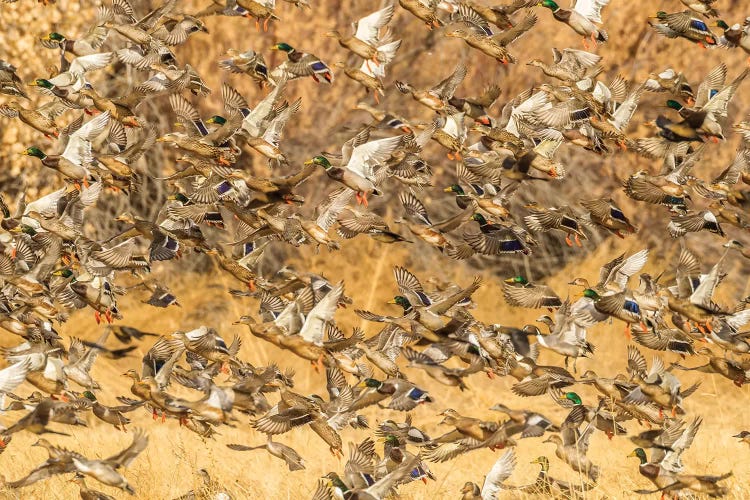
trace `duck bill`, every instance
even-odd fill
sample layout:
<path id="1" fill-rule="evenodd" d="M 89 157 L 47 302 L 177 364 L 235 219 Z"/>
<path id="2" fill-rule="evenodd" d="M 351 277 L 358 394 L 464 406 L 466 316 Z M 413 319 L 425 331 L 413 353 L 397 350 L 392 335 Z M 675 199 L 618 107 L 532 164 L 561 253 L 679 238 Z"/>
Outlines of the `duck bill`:
<path id="1" fill-rule="evenodd" d="M 314 163 L 314 161 L 312 160 L 308 160 L 304 162 L 304 165 L 310 165 Z"/>

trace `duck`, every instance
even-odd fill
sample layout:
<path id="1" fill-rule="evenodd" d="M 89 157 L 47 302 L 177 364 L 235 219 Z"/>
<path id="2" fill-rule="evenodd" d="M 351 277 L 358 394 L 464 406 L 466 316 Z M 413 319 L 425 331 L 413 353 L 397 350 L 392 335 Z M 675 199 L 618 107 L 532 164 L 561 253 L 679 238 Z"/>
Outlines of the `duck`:
<path id="1" fill-rule="evenodd" d="M 294 79 L 309 76 L 317 83 L 321 81 L 321 78 L 326 82 L 330 84 L 334 82 L 334 74 L 330 68 L 321 60 L 315 55 L 303 52 L 297 50 L 286 42 L 280 42 L 273 45 L 270 49 L 284 52 L 287 56 L 287 60 L 271 72 L 271 76 L 275 79 L 282 77 L 289 79 Z"/>
<path id="2" fill-rule="evenodd" d="M 657 33 L 669 38 L 674 38 L 681 37 L 691 41 L 704 48 L 707 46 L 715 46 L 718 40 L 715 34 L 711 32 L 707 24 L 699 18 L 693 16 L 693 14 L 689 9 L 683 12 L 669 13 L 662 11 L 657 12 L 656 15 L 649 19 L 649 24 L 655 29 Z"/>
<path id="3" fill-rule="evenodd" d="M 114 426 L 115 429 L 125 432 L 125 425 L 130 423 L 130 419 L 124 416 L 124 413 L 133 411 L 145 404 L 145 400 L 139 403 L 133 404 L 110 407 L 101 404 L 93 393 L 87 390 L 83 392 L 83 397 L 89 401 L 93 414 L 101 420 Z"/>
<path id="4" fill-rule="evenodd" d="M 381 163 L 401 144 L 401 137 L 397 136 L 369 142 L 355 147 L 344 154 L 341 167 L 334 167 L 326 156 L 318 155 L 304 163 L 312 164 L 322 167 L 328 177 L 339 182 L 354 192 L 357 202 L 365 206 L 368 206 L 367 195 L 379 196 L 380 192 L 375 186 L 374 168 L 377 164 Z"/>
<path id="5" fill-rule="evenodd" d="M 588 240 L 588 236 L 583 232 L 582 224 L 569 207 L 551 208 L 546 208 L 535 202 L 525 204 L 525 208 L 531 210 L 532 214 L 524 217 L 524 220 L 531 230 L 536 231 L 548 231 L 554 229 L 564 232 L 566 235 L 565 241 L 568 246 L 574 246 L 571 235 L 577 246 L 582 246 L 580 239 Z"/>
<path id="6" fill-rule="evenodd" d="M 22 81 L 16 73 L 17 68 L 8 62 L 0 59 L 0 93 L 13 96 L 22 97 L 26 99 L 29 99 L 28 95 L 23 88 L 24 85 Z"/>
<path id="7" fill-rule="evenodd" d="M 517 307 L 536 308 L 546 308 L 551 309 L 560 307 L 562 303 L 561 299 L 549 286 L 536 284 L 529 282 L 527 278 L 521 275 L 518 275 L 504 280 L 503 290 L 504 298 L 509 305 Z"/>
<path id="8" fill-rule="evenodd" d="M 445 24 L 437 16 L 437 10 L 438 2 L 430 0 L 426 2 L 419 0 L 399 0 L 399 5 L 426 24 L 430 30 L 441 27 Z"/>
<path id="9" fill-rule="evenodd" d="M 450 106 L 449 101 L 453 96 L 457 88 L 466 76 L 467 72 L 467 68 L 464 64 L 459 63 L 451 74 L 430 89 L 420 90 L 405 82 L 399 81 L 395 82 L 396 87 L 401 93 L 411 95 L 414 100 L 434 111 L 441 112 L 448 109 Z"/>
<path id="10" fill-rule="evenodd" d="M 601 199 L 583 200 L 579 202 L 589 213 L 589 217 L 592 222 L 621 238 L 637 232 L 637 228 L 633 225 L 620 207 L 610 198 L 599 198 Z"/>
<path id="11" fill-rule="evenodd" d="M 387 64 L 392 61 L 401 43 L 399 40 L 380 45 L 380 30 L 386 27 L 393 17 L 394 11 L 394 5 L 389 5 L 360 19 L 354 23 L 355 33 L 351 36 L 342 36 L 337 30 L 326 32 L 325 36 L 334 38 L 338 41 L 339 45 L 365 60 L 365 64 L 371 61 L 378 65 Z"/>
<path id="12" fill-rule="evenodd" d="M 469 46 L 478 50 L 488 56 L 503 64 L 512 63 L 516 61 L 515 57 L 511 55 L 507 48 L 509 44 L 516 40 L 536 24 L 537 17 L 532 13 L 523 18 L 520 22 L 511 28 L 496 35 L 487 36 L 485 33 L 480 33 L 463 29 L 454 29 L 445 33 L 446 37 L 460 38 Z"/>
<path id="13" fill-rule="evenodd" d="M 227 448 L 237 451 L 249 451 L 261 449 L 267 450 L 269 454 L 284 461 L 290 472 L 305 469 L 305 461 L 294 449 L 282 443 L 273 441 L 272 435 L 268 434 L 266 443 L 258 446 L 250 446 L 235 444 L 228 444 Z"/>
<path id="14" fill-rule="evenodd" d="M 584 420 L 586 411 L 584 407 L 579 405 L 574 407 L 561 425 L 559 434 L 551 434 L 544 442 L 554 443 L 556 447 L 555 454 L 575 471 L 583 474 L 596 483 L 600 473 L 600 467 L 594 464 L 587 455 L 588 447 L 593 428 L 589 427 L 581 433 L 578 428 Z"/>
<path id="15" fill-rule="evenodd" d="M 14 118 L 18 118 L 23 123 L 42 133 L 48 139 L 59 137 L 59 128 L 54 119 L 63 113 L 64 109 L 64 105 L 56 101 L 49 102 L 35 109 L 26 108 L 16 100 L 12 100 L 5 104 L 0 105 L 0 114 L 7 117 Z"/>
<path id="16" fill-rule="evenodd" d="M 560 22 L 566 24 L 576 32 L 583 37 L 583 45 L 588 50 L 588 38 L 595 46 L 598 42 L 603 43 L 608 40 L 608 33 L 603 29 L 596 26 L 602 22 L 601 17 L 601 11 L 609 2 L 609 0 L 576 0 L 572 10 L 562 9 L 557 3 L 552 0 L 542 0 L 539 5 L 551 10 L 555 19 Z"/>
<path id="17" fill-rule="evenodd" d="M 750 29 L 746 23 L 742 27 L 738 22 L 730 27 L 727 23 L 720 19 L 715 25 L 725 31 L 718 41 L 719 45 L 729 48 L 734 48 L 738 47 L 748 54 L 748 60 L 750 63 Z"/>

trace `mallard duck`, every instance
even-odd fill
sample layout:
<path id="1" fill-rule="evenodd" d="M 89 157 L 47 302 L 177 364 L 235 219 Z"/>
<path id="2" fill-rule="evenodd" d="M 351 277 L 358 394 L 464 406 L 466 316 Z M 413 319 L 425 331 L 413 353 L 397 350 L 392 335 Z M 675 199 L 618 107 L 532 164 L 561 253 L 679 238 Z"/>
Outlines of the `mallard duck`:
<path id="1" fill-rule="evenodd" d="M 125 425 L 130 423 L 130 419 L 124 416 L 123 413 L 131 412 L 145 404 L 145 400 L 139 403 L 112 407 L 102 405 L 91 391 L 85 391 L 83 395 L 90 403 L 93 414 L 103 421 L 112 425 L 118 430 L 125 431 Z"/>
<path id="2" fill-rule="evenodd" d="M 583 232 L 582 224 L 569 207 L 553 208 L 547 208 L 543 207 L 537 203 L 529 203 L 524 207 L 532 211 L 532 214 L 524 217 L 524 220 L 531 230 L 536 231 L 546 231 L 554 229 L 564 232 L 566 235 L 565 241 L 568 246 L 573 246 L 571 239 L 571 234 L 573 237 L 577 246 L 582 246 L 580 239 L 588 239 L 587 235 Z"/>
<path id="3" fill-rule="evenodd" d="M 444 24 L 437 16 L 437 12 L 438 2 L 435 0 L 399 0 L 400 6 L 425 23 L 429 29 L 438 28 Z"/>
<path id="4" fill-rule="evenodd" d="M 688 103 L 693 104 L 695 100 L 692 88 L 686 80 L 685 76 L 680 72 L 676 72 L 673 68 L 668 68 L 659 73 L 651 73 L 645 83 L 645 89 L 652 92 L 668 92 L 676 96 L 684 98 Z"/>
<path id="5" fill-rule="evenodd" d="M 581 433 L 578 428 L 584 420 L 586 412 L 584 406 L 575 406 L 571 411 L 562 424 L 560 434 L 553 434 L 544 441 L 552 443 L 556 445 L 556 456 L 566 463 L 575 471 L 584 474 L 594 482 L 598 479 L 600 472 L 600 468 L 596 465 L 586 456 L 588 449 L 589 440 L 594 427 L 589 427 Z"/>
<path id="6" fill-rule="evenodd" d="M 15 100 L 12 100 L 5 104 L 0 105 L 0 114 L 7 117 L 14 118 L 19 118 L 22 122 L 40 132 L 49 139 L 52 137 L 59 137 L 59 129 L 55 122 L 55 118 L 65 111 L 65 105 L 54 100 L 35 109 L 27 109 Z"/>
<path id="7" fill-rule="evenodd" d="M 559 297 L 549 286 L 530 283 L 525 277 L 519 275 L 504 280 L 503 292 L 506 302 L 511 306 L 531 308 L 556 308 L 561 306 L 562 302 Z"/>
<path id="8" fill-rule="evenodd" d="M 501 29 L 508 29 L 513 27 L 514 23 L 511 17 L 514 13 L 525 7 L 535 4 L 536 2 L 529 0 L 515 0 L 511 3 L 506 5 L 500 5 L 488 6 L 479 2 L 469 1 L 462 2 L 468 7 L 472 9 L 488 22 L 493 24 Z"/>
<path id="9" fill-rule="evenodd" d="M 333 83 L 334 79 L 334 74 L 326 64 L 315 55 L 298 51 L 290 45 L 283 42 L 272 45 L 271 49 L 286 52 L 288 60 L 272 71 L 271 76 L 279 76 L 291 79 L 300 78 L 306 76 L 311 76 L 315 82 L 319 82 L 322 77 L 327 83 Z"/>
<path id="10" fill-rule="evenodd" d="M 16 73 L 17 68 L 11 64 L 3 60 L 0 60 L 0 93 L 8 95 L 22 97 L 26 99 L 29 98 L 27 94 L 23 89 L 23 83 Z"/>
<path id="11" fill-rule="evenodd" d="M 85 458 L 72 457 L 72 461 L 76 471 L 84 475 L 92 477 L 100 482 L 109 486 L 116 487 L 125 491 L 131 494 L 135 494 L 135 490 L 130 486 L 124 476 L 119 473 L 118 469 L 128 466 L 148 445 L 148 436 L 138 429 L 134 435 L 133 440 L 129 446 L 116 455 L 103 460 L 93 460 Z"/>
<path id="12" fill-rule="evenodd" d="M 227 447 L 236 451 L 248 451 L 260 449 L 266 449 L 271 455 L 284 461 L 288 467 L 290 471 L 305 470 L 305 462 L 299 454 L 292 448 L 282 443 L 273 441 L 272 437 L 269 433 L 266 444 L 255 446 L 249 446 L 234 444 L 228 444 Z"/>
<path id="13" fill-rule="evenodd" d="M 750 444 L 750 432 L 746 431 L 742 431 L 738 434 L 731 436 L 740 439 L 740 442 L 746 443 Z"/>
<path id="14" fill-rule="evenodd" d="M 380 102 L 380 95 L 385 95 L 383 83 L 379 76 L 372 72 L 367 65 L 367 61 L 365 61 L 360 68 L 351 67 L 342 62 L 334 63 L 334 67 L 342 69 L 346 75 L 346 76 L 362 85 L 368 92 L 372 91 L 374 100 L 378 105 Z"/>
<path id="15" fill-rule="evenodd" d="M 746 23 L 742 27 L 738 22 L 730 27 L 727 23 L 722 20 L 718 20 L 716 25 L 725 31 L 719 39 L 719 44 L 725 47 L 730 48 L 738 47 L 748 54 L 750 54 L 750 26 Z M 750 55 L 747 60 L 750 61 Z"/>
<path id="16" fill-rule="evenodd" d="M 723 237 L 725 234 L 714 213 L 708 210 L 698 212 L 684 215 L 676 215 L 672 217 L 667 228 L 670 234 L 674 239 L 682 236 L 689 232 L 697 232 L 705 230 L 716 234 Z"/>
<path id="17" fill-rule="evenodd" d="M 748 376 L 744 367 L 740 364 L 724 357 L 715 356 L 709 348 L 705 347 L 697 350 L 696 354 L 702 355 L 707 357 L 707 364 L 689 368 L 677 364 L 673 364 L 674 367 L 683 370 L 698 371 L 706 373 L 716 373 L 732 381 L 736 386 L 741 387 L 747 380 Z"/>
<path id="18" fill-rule="evenodd" d="M 344 37 L 337 31 L 326 32 L 324 36 L 336 38 L 340 45 L 365 60 L 365 64 L 371 61 L 378 65 L 387 64 L 393 59 L 401 43 L 400 40 L 377 46 L 381 38 L 380 31 L 390 22 L 394 12 L 394 5 L 389 5 L 360 19 L 354 23 L 355 32 L 352 36 Z"/>
<path id="19" fill-rule="evenodd" d="M 551 0 L 543 0 L 538 4 L 551 10 L 555 19 L 571 27 L 575 32 L 584 37 L 583 42 L 584 47 L 588 50 L 588 37 L 595 46 L 598 41 L 602 43 L 608 41 L 608 35 L 606 31 L 596 26 L 602 22 L 601 17 L 601 11 L 609 2 L 609 0 L 576 0 L 572 10 L 561 9 L 558 4 Z"/>
<path id="20" fill-rule="evenodd" d="M 543 415 L 529 410 L 513 410 L 501 403 L 492 406 L 489 410 L 497 411 L 505 413 L 518 427 L 507 426 L 509 435 L 520 434 L 522 438 L 542 436 L 546 432 L 559 432 L 559 428 Z"/>
<path id="21" fill-rule="evenodd" d="M 348 142 L 342 150 L 342 159 L 340 167 L 336 167 L 324 156 L 318 155 L 304 163 L 321 166 L 329 177 L 339 182 L 354 192 L 358 203 L 367 206 L 367 194 L 379 195 L 380 193 L 375 185 L 375 167 L 383 163 L 400 144 L 402 140 L 401 136 L 391 137 L 358 144 L 359 133 L 353 140 L 354 142 Z"/>
<path id="22" fill-rule="evenodd" d="M 395 82 L 397 89 L 402 93 L 411 95 L 414 100 L 434 111 L 443 111 L 449 106 L 448 102 L 453 96 L 456 89 L 467 75 L 467 69 L 464 64 L 459 63 L 451 75 L 450 75 L 430 89 L 424 90 L 420 90 L 407 83 L 399 81 Z"/>
<path id="23" fill-rule="evenodd" d="M 470 218 L 479 225 L 480 232 L 476 233 L 464 232 L 463 239 L 473 252 L 484 255 L 497 255 L 509 253 L 521 253 L 528 255 L 532 253 L 530 240 L 523 234 L 523 230 L 519 230 L 514 224 L 491 223 L 485 219 L 483 215 L 475 212 Z M 460 254 L 453 258 L 463 258 Z"/>
<path id="24" fill-rule="evenodd" d="M 266 82 L 270 82 L 269 77 L 268 67 L 262 54 L 254 52 L 251 48 L 243 53 L 231 48 L 225 53 L 230 59 L 224 59 L 219 61 L 219 66 L 224 69 L 233 73 L 244 73 L 250 76 L 261 88 Z"/>
<path id="25" fill-rule="evenodd" d="M 526 64 L 537 67 L 546 75 L 567 82 L 575 82 L 590 76 L 599 71 L 598 63 L 601 61 L 601 56 L 589 52 L 567 48 L 561 51 L 553 47 L 553 57 L 554 65 L 548 65 L 538 59 L 533 59 Z"/>
<path id="26" fill-rule="evenodd" d="M 603 227 L 609 231 L 622 238 L 628 234 L 633 234 L 637 231 L 637 227 L 633 226 L 628 218 L 612 199 L 601 198 L 592 200 L 583 200 L 579 203 L 588 210 L 590 220 L 596 224 Z"/>
<path id="27" fill-rule="evenodd" d="M 115 500 L 114 497 L 97 490 L 92 489 L 88 487 L 85 481 L 85 476 L 80 473 L 76 473 L 71 481 L 77 484 L 79 488 L 79 494 L 82 500 Z"/>
<path id="28" fill-rule="evenodd" d="M 90 143 L 102 132 L 109 122 L 109 113 L 104 113 L 91 120 L 68 137 L 68 142 L 62 154 L 58 155 L 47 155 L 37 147 L 31 147 L 24 150 L 21 154 L 39 158 L 43 165 L 57 171 L 73 182 L 79 184 L 87 184 L 91 176 L 90 168 L 93 162 Z"/>
<path id="29" fill-rule="evenodd" d="M 707 24 L 700 19 L 693 16 L 691 11 L 687 10 L 683 12 L 669 13 L 660 11 L 654 16 L 649 19 L 649 24 L 660 34 L 669 38 L 675 38 L 682 37 L 695 43 L 704 48 L 708 45 L 717 45 L 717 38 L 715 34 L 711 32 Z"/>
<path id="30" fill-rule="evenodd" d="M 405 380 L 392 378 L 381 381 L 371 378 L 367 378 L 358 384 L 364 388 L 358 395 L 352 404 L 351 409 L 357 410 L 377 403 L 380 407 L 403 411 L 411 411 L 419 405 L 432 402 L 433 399 L 428 392 L 419 388 L 414 384 Z M 391 399 L 387 406 L 380 405 L 380 402 L 390 397 Z"/>
<path id="31" fill-rule="evenodd" d="M 505 47 L 518 38 L 536 24 L 537 17 L 533 14 L 525 17 L 523 21 L 509 30 L 505 31 L 493 36 L 487 36 L 486 34 L 469 31 L 462 29 L 456 29 L 446 32 L 445 36 L 463 39 L 466 44 L 503 64 L 514 63 L 516 60 Z"/>
<path id="32" fill-rule="evenodd" d="M 718 11 L 712 7 L 712 4 L 716 2 L 716 0 L 681 0 L 682 3 L 692 10 L 708 17 L 718 17 Z"/>

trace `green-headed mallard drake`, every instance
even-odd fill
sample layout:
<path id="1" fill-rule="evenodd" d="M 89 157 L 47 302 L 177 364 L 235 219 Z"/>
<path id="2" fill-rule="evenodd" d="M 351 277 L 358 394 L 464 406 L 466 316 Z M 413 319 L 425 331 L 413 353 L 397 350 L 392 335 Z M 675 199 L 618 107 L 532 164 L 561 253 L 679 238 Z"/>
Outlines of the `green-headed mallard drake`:
<path id="1" fill-rule="evenodd" d="M 64 53 L 70 53 L 76 56 L 83 56 L 97 53 L 101 48 L 105 41 L 109 33 L 109 29 L 103 25 L 105 20 L 100 18 L 90 27 L 85 35 L 76 39 L 71 39 L 58 32 L 51 32 L 40 38 L 41 44 L 45 47 L 52 49 L 59 49 Z"/>
<path id="2" fill-rule="evenodd" d="M 125 425 L 130 423 L 130 419 L 124 416 L 123 413 L 130 412 L 142 406 L 145 401 L 139 403 L 110 407 L 101 404 L 96 397 L 91 391 L 85 391 L 83 395 L 90 403 L 93 414 L 98 418 L 103 421 L 114 426 L 117 430 L 125 431 Z"/>
<path id="3" fill-rule="evenodd" d="M 605 42 L 609 39 L 606 31 L 596 26 L 602 22 L 601 15 L 601 11 L 609 2 L 609 0 L 576 0 L 572 10 L 562 9 L 557 3 L 552 0 L 543 0 L 538 4 L 551 10 L 555 19 L 569 26 L 577 33 L 583 37 L 584 48 L 588 49 L 588 41 L 589 37 L 594 46 L 598 42 Z"/>
<path id="4" fill-rule="evenodd" d="M 419 388 L 414 384 L 403 379 L 395 378 L 386 379 L 381 381 L 373 378 L 366 378 L 358 384 L 362 389 L 352 404 L 351 409 L 356 410 L 372 405 L 377 404 L 382 408 L 387 408 L 402 411 L 411 411 L 419 405 L 425 403 L 429 403 L 434 401 L 428 392 Z M 380 402 L 390 397 L 390 402 L 386 405 L 380 405 Z"/>
<path id="5" fill-rule="evenodd" d="M 531 242 L 523 230 L 514 224 L 494 223 L 489 222 L 481 213 L 474 213 L 470 218 L 478 224 L 480 231 L 479 233 L 468 232 L 463 233 L 463 239 L 473 252 L 484 255 L 498 255 L 512 253 L 522 253 L 526 255 L 531 254 Z"/>
<path id="6" fill-rule="evenodd" d="M 681 37 L 693 42 L 704 48 L 708 45 L 712 46 L 717 44 L 717 38 L 715 34 L 711 32 L 706 22 L 694 16 L 690 9 L 683 12 L 668 13 L 660 10 L 657 14 L 649 19 L 649 24 L 655 29 L 657 33 L 669 38 L 676 38 Z"/>
<path id="7" fill-rule="evenodd" d="M 0 93 L 8 95 L 22 97 L 26 99 L 29 98 L 27 94 L 23 89 L 24 84 L 16 74 L 17 68 L 11 64 L 3 60 L 0 60 Z"/>
<path id="8" fill-rule="evenodd" d="M 333 166 L 325 156 L 319 155 L 305 162 L 307 164 L 314 164 L 322 167 L 330 178 L 339 182 L 354 192 L 358 203 L 367 205 L 367 194 L 379 195 L 380 193 L 375 185 L 375 167 L 383 163 L 400 144 L 402 140 L 401 136 L 397 136 L 358 144 L 357 142 L 348 141 L 342 149 L 342 161 L 339 167 Z M 353 139 L 356 141 L 360 134 Z"/>
<path id="9" fill-rule="evenodd" d="M 334 79 L 334 75 L 330 68 L 319 58 L 315 55 L 299 51 L 283 41 L 272 46 L 271 49 L 285 52 L 287 56 L 287 60 L 271 72 L 271 76 L 277 79 L 284 76 L 290 80 L 307 76 L 312 77 L 315 82 L 320 82 L 321 78 L 329 83 L 333 83 Z"/>
<path id="10" fill-rule="evenodd" d="M 109 122 L 109 113 L 103 113 L 88 122 L 68 137 L 68 142 L 63 152 L 59 155 L 48 155 L 36 146 L 25 149 L 21 154 L 38 158 L 44 166 L 57 171 L 75 184 L 87 184 L 91 176 L 90 168 L 93 164 L 94 159 L 91 150 L 91 142 L 102 133 Z"/>
<path id="11" fill-rule="evenodd" d="M 737 23 L 730 27 L 726 22 L 719 20 L 716 25 L 725 31 L 719 39 L 719 45 L 729 48 L 739 47 L 746 53 L 749 55 L 748 60 L 750 63 L 750 26 L 746 21 L 744 25 Z"/>

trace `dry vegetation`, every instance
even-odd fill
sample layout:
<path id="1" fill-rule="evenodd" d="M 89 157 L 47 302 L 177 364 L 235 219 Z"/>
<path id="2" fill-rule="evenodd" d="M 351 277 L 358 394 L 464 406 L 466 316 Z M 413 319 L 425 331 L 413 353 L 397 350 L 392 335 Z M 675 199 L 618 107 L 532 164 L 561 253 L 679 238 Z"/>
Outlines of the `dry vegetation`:
<path id="1" fill-rule="evenodd" d="M 571 276 L 597 277 L 599 266 L 619 253 L 649 247 L 652 253 L 646 271 L 656 274 L 674 261 L 679 245 L 665 239 L 665 211 L 637 206 L 616 189 L 620 179 L 640 168 L 656 169 L 660 164 L 622 153 L 605 159 L 565 148 L 559 156 L 571 173 L 564 181 L 531 189 L 527 195 L 548 206 L 610 192 L 642 229 L 624 242 L 601 236 L 581 250 L 565 248 L 558 239 L 547 241 L 540 255 L 459 263 L 445 259 L 423 245 L 385 246 L 361 237 L 344 245 L 340 252 L 273 249 L 262 269 L 270 273 L 278 268 L 281 260 L 335 280 L 344 279 L 357 308 L 383 311 L 394 291 L 390 268 L 403 264 L 421 277 L 435 275 L 467 285 L 473 274 L 482 274 L 486 283 L 475 296 L 478 320 L 509 325 L 532 323 L 538 312 L 512 309 L 503 303 L 499 278 L 521 270 L 532 280 L 547 275 L 546 282 L 564 296 Z M 205 468 L 237 498 L 306 498 L 322 474 L 343 467 L 308 429 L 297 429 L 279 439 L 303 454 L 308 469 L 292 473 L 264 452 L 236 453 L 225 448 L 228 443 L 260 444 L 265 437 L 253 431 L 243 415 L 233 428 L 223 426 L 214 440 L 204 440 L 170 420 L 162 425 L 145 412 L 136 412 L 131 427 L 147 428 L 150 445 L 125 473 L 140 499 L 173 498 L 201 484 L 195 469 Z M 185 261 L 154 265 L 154 276 L 172 287 L 183 307 L 160 310 L 142 304 L 138 291 L 120 300 L 124 324 L 163 334 L 207 324 L 229 339 L 236 333 L 244 337 L 240 357 L 258 365 L 273 361 L 296 370 L 295 390 L 303 394 L 322 391 L 322 378 L 305 363 L 250 337 L 243 327 L 231 326 L 234 319 L 257 310 L 257 302 L 226 295 L 229 284 L 205 256 L 187 258 L 197 274 L 180 273 Z M 531 58 L 549 59 L 551 47 L 577 47 L 581 40 L 567 29 L 560 29 L 547 10 L 539 12 L 539 26 L 512 47 L 521 63 L 502 67 L 437 32 L 431 31 L 399 9 L 392 27 L 405 41 L 389 75 L 425 86 L 448 74 L 461 58 L 470 61 L 470 72 L 457 94 L 474 94 L 493 81 L 504 86 L 499 103 L 544 80 L 542 74 L 522 63 Z M 333 63 L 345 55 L 335 42 L 320 35 L 330 28 L 347 26 L 357 15 L 372 11 L 372 3 L 313 0 L 314 8 L 305 12 L 279 1 L 280 22 L 273 22 L 268 33 L 258 33 L 247 19 L 211 18 L 206 22 L 211 34 L 196 36 L 176 51 L 178 59 L 193 64 L 214 90 L 227 79 L 253 101 L 262 95 L 249 81 L 218 71 L 216 61 L 229 47 L 265 51 L 275 41 L 288 41 Z M 681 69 L 695 83 L 721 59 L 735 75 L 745 63 L 740 52 L 704 51 L 683 41 L 660 39 L 648 29 L 644 18 L 655 10 L 682 10 L 679 1 L 613 0 L 603 16 L 611 41 L 598 49 L 606 61 L 605 79 L 620 74 L 635 82 L 668 66 Z M 704 415 L 704 425 L 684 459 L 691 473 L 735 471 L 728 483 L 731 498 L 746 498 L 750 473 L 745 466 L 750 449 L 729 436 L 750 426 L 748 391 L 718 377 L 688 372 L 680 377 L 686 385 L 701 377 L 704 385 L 684 405 L 688 415 Z M 0 57 L 18 65 L 25 81 L 47 73 L 56 56 L 33 41 L 50 31 L 79 34 L 94 15 L 94 7 L 67 0 L 45 7 L 30 0 L 0 6 Z M 291 91 L 303 98 L 303 111 L 285 130 L 285 145 L 293 166 L 321 150 L 334 150 L 354 127 L 369 120 L 350 108 L 365 96 L 359 87 L 341 75 L 332 87 L 303 82 Z M 436 400 L 413 411 L 414 420 L 431 435 L 441 434 L 436 413 L 447 407 L 482 418 L 499 418 L 487 409 L 501 400 L 512 408 L 528 407 L 561 421 L 566 413 L 544 398 L 522 399 L 509 392 L 510 379 L 489 380 L 477 374 L 468 381 L 469 390 L 461 392 L 425 381 L 421 373 L 409 372 L 416 382 L 427 384 Z M 17 154 L 40 137 L 3 119 L 0 123 L 0 191 L 13 196 L 25 188 L 30 200 L 56 186 L 56 176 Z M 633 489 L 650 487 L 637 471 L 637 460 L 624 458 L 634 447 L 626 437 L 607 438 L 599 432 L 593 437 L 589 455 L 602 466 L 603 476 L 589 498 L 630 498 Z M 454 498 L 466 480 L 480 481 L 499 455 L 484 449 L 447 463 L 430 465 L 438 480 L 425 485 L 418 481 L 402 489 L 405 498 Z M 627 342 L 619 322 L 592 328 L 589 339 L 598 347 L 595 358 L 579 360 L 579 373 L 591 368 L 606 376 L 623 370 Z M 130 434 L 121 434 L 91 417 L 87 428 L 65 429 L 73 436 L 56 438 L 55 442 L 93 457 L 106 456 L 130 442 Z M 532 483 L 538 468 L 528 462 L 542 453 L 552 458 L 552 476 L 578 481 L 566 465 L 555 459 L 553 447 L 538 438 L 524 440 L 517 449 L 519 464 L 509 484 Z M 148 341 L 122 361 L 98 360 L 92 373 L 107 389 L 100 395 L 103 404 L 116 404 L 115 396 L 128 394 L 129 380 L 119 376 L 151 347 Z M 8 481 L 20 477 L 47 458 L 45 450 L 27 447 L 38 437 L 21 432 L 0 459 L 0 472 Z M 19 491 L 0 490 L 1 498 L 73 498 L 78 488 L 60 476 Z M 748 296 L 747 263 L 736 258 L 729 260 L 730 274 L 722 289 L 725 299 Z M 719 173 L 730 161 L 738 140 L 731 136 L 723 148 L 714 147 L 695 174 L 704 178 Z M 102 332 L 89 312 L 77 312 L 58 331 L 92 340 Z M 651 132 L 639 124 L 660 114 L 663 95 L 646 95 L 630 133 L 634 138 Z M 431 119 L 392 87 L 381 106 L 416 118 Z M 439 178 L 449 182 L 453 168 L 436 146 L 428 152 Z M 431 189 L 423 197 L 430 210 L 449 212 L 453 207 L 441 190 Z M 734 21 L 748 15 L 746 2 L 722 0 L 718 8 Z M 170 153 L 148 158 L 148 170 L 153 176 L 172 171 Z M 372 324 L 363 323 L 348 310 L 336 317 L 344 330 L 361 325 L 369 335 L 377 331 Z M 736 122 L 750 110 L 747 88 L 731 104 L 729 114 Z M 316 175 L 303 189 L 313 202 L 318 201 L 326 179 Z M 166 192 L 148 190 L 139 203 L 144 212 L 162 202 Z M 688 240 L 688 245 L 712 264 L 719 252 L 702 248 L 703 235 Z M 199 103 L 205 114 L 219 110 L 220 98 L 217 93 Z M 372 424 L 386 418 L 402 419 L 403 414 L 365 411 Z M 344 441 L 360 442 L 364 434 L 348 429 L 343 432 Z M 143 112 L 154 119 L 167 102 L 156 102 Z M 0 346 L 14 345 L 18 339 L 0 331 Z M 116 199 L 102 209 L 111 216 L 123 207 Z M 0 414 L 0 424 L 9 425 L 19 413 Z M 89 480 L 91 486 L 116 496 L 122 493 Z M 264 162 L 248 160 L 246 167 L 262 173 Z M 560 364 L 561 358 L 544 351 L 542 361 Z M 596 398 L 589 388 L 579 387 L 585 402 Z M 183 2 L 187 11 L 203 7 L 200 1 Z M 133 2 L 139 12 L 146 12 L 152 2 Z M 642 430 L 635 422 L 627 423 L 630 433 Z M 32 386 L 22 385 L 16 392 L 27 395 Z M 267 60 L 270 65 L 279 63 L 278 55 Z M 750 242 L 745 235 L 731 234 L 735 238 Z M 110 225 L 94 229 L 111 233 Z"/>

